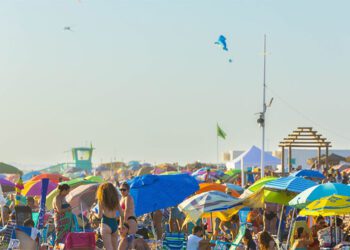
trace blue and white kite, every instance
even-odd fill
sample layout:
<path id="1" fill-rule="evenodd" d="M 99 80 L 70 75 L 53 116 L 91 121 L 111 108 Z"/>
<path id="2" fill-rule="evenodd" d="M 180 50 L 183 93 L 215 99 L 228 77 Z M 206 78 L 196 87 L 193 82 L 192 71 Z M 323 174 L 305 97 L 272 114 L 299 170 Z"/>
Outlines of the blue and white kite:
<path id="1" fill-rule="evenodd" d="M 218 39 L 215 43 L 216 44 L 222 47 L 223 50 L 228 51 L 227 45 L 226 42 L 226 37 L 222 35 L 220 35 Z"/>
<path id="2" fill-rule="evenodd" d="M 224 35 L 220 35 L 218 39 L 215 43 L 215 44 L 220 46 L 224 51 L 228 51 L 226 40 L 226 37 Z M 229 63 L 232 63 L 232 58 L 229 58 Z"/>

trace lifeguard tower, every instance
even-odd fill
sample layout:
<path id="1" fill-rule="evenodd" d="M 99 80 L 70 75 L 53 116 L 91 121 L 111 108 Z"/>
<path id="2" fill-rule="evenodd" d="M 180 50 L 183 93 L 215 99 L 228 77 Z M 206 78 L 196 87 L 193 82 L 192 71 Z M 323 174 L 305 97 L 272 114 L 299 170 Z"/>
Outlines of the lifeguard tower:
<path id="1" fill-rule="evenodd" d="M 73 148 L 71 149 L 73 160 L 73 162 L 62 163 L 48 167 L 48 168 L 42 170 L 43 172 L 56 173 L 62 173 L 69 168 L 78 168 L 89 173 L 91 172 L 92 168 L 92 154 L 94 149 L 91 144 L 91 146 L 89 147 L 79 147 Z"/>
<path id="2" fill-rule="evenodd" d="M 73 148 L 72 150 L 72 154 L 75 165 L 75 167 L 85 170 L 90 172 L 92 168 L 92 156 L 93 150 L 92 146 L 89 148 L 85 147 Z"/>

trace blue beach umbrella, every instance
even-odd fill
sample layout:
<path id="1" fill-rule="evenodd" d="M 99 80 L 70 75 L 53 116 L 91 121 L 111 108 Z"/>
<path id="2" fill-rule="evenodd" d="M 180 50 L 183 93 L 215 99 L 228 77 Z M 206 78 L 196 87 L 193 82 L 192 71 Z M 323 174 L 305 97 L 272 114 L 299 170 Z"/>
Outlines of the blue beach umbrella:
<path id="1" fill-rule="evenodd" d="M 290 176 L 301 177 L 315 178 L 319 179 L 323 179 L 326 177 L 323 174 L 318 171 L 303 169 L 305 170 L 301 170 L 291 174 Z"/>
<path id="2" fill-rule="evenodd" d="M 32 171 L 28 173 L 27 173 L 22 176 L 22 179 L 24 182 L 29 180 L 33 178 L 33 177 L 41 174 L 41 172 L 39 171 Z"/>
<path id="3" fill-rule="evenodd" d="M 317 185 L 316 183 L 310 180 L 305 179 L 301 177 L 297 177 L 289 176 L 288 177 L 280 178 L 267 183 L 264 187 L 267 189 L 273 190 L 286 191 L 296 193 L 300 193 L 309 188 Z"/>
<path id="4" fill-rule="evenodd" d="M 289 203 L 289 205 L 298 208 L 303 208 L 313 201 L 318 200 L 325 197 L 333 195 L 349 196 L 350 194 L 350 186 L 344 185 L 346 184 L 334 183 L 324 183 L 326 184 L 321 184 L 307 189 L 292 199 Z"/>
<path id="5" fill-rule="evenodd" d="M 176 206 L 188 197 L 200 189 L 196 180 L 192 177 L 186 174 L 178 174 L 176 175 L 146 175 L 137 177 L 127 182 L 130 186 L 130 193 L 134 199 L 136 216 L 138 216 L 161 209 Z"/>

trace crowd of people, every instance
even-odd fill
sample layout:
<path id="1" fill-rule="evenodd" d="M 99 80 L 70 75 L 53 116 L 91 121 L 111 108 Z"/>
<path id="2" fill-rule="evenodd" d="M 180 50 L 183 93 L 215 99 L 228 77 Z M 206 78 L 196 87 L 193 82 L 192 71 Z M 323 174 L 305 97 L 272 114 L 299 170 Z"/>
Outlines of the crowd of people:
<path id="1" fill-rule="evenodd" d="M 186 239 L 186 250 L 215 249 L 216 244 L 227 243 L 227 249 L 236 241 L 236 249 L 260 250 L 267 250 L 278 249 L 280 242 L 287 242 L 289 249 L 319 249 L 329 247 L 335 247 L 336 243 L 349 241 L 350 225 L 347 217 L 332 219 L 320 216 L 307 218 L 299 216 L 293 220 L 293 210 L 273 203 L 265 203 L 264 208 L 252 209 L 247 213 L 246 221 L 242 222 L 241 214 L 237 213 L 225 218 L 203 218 L 194 223 L 186 220 L 186 215 L 180 211 L 177 206 L 156 211 L 136 218 L 135 211 L 135 203 L 133 198 L 130 194 L 130 187 L 127 182 L 119 183 L 116 179 L 99 184 L 96 194 L 96 203 L 89 209 L 74 217 L 72 212 L 73 208 L 66 199 L 71 187 L 67 184 L 61 184 L 57 187 L 58 191 L 52 203 L 53 210 L 47 212 L 44 218 L 45 237 L 47 245 L 60 249 L 65 242 L 69 233 L 75 230 L 87 232 L 92 232 L 95 236 L 96 249 L 117 250 L 140 249 L 154 249 L 149 243 L 164 239 L 165 233 L 182 233 Z M 17 233 L 22 245 L 30 246 L 33 242 L 38 243 L 43 230 L 39 231 L 31 216 L 27 216 L 21 225 L 32 229 L 30 236 L 22 235 L 15 228 L 18 223 L 18 212 L 15 205 L 17 201 L 15 195 L 9 194 L 7 198 L 8 203 L 3 207 L 0 223 L 4 226 L 0 229 L 1 245 L 10 242 L 13 237 L 13 231 Z M 322 173 L 327 177 L 321 183 L 334 182 L 347 184 L 349 180 L 347 173 L 331 170 L 326 170 Z M 26 204 L 32 213 L 40 211 L 40 201 L 35 197 L 27 197 Z M 209 169 L 203 180 L 205 182 L 219 181 L 211 177 Z M 233 180 L 233 184 L 241 184 L 240 175 Z M 239 245 L 236 240 L 240 233 L 242 238 Z M 243 233 L 240 231 L 242 223 L 246 223 Z M 259 179 L 260 174 L 256 174 L 255 181 Z M 247 188 L 253 183 L 248 183 Z"/>

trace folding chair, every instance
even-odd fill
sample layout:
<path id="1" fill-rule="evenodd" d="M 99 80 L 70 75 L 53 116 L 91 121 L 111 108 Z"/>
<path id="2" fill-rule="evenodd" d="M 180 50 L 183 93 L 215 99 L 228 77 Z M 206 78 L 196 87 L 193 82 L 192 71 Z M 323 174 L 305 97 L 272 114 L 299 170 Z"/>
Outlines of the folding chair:
<path id="1" fill-rule="evenodd" d="M 182 233 L 166 233 L 163 242 L 162 249 L 165 250 L 185 250 L 186 248 L 186 244 L 185 235 Z"/>

